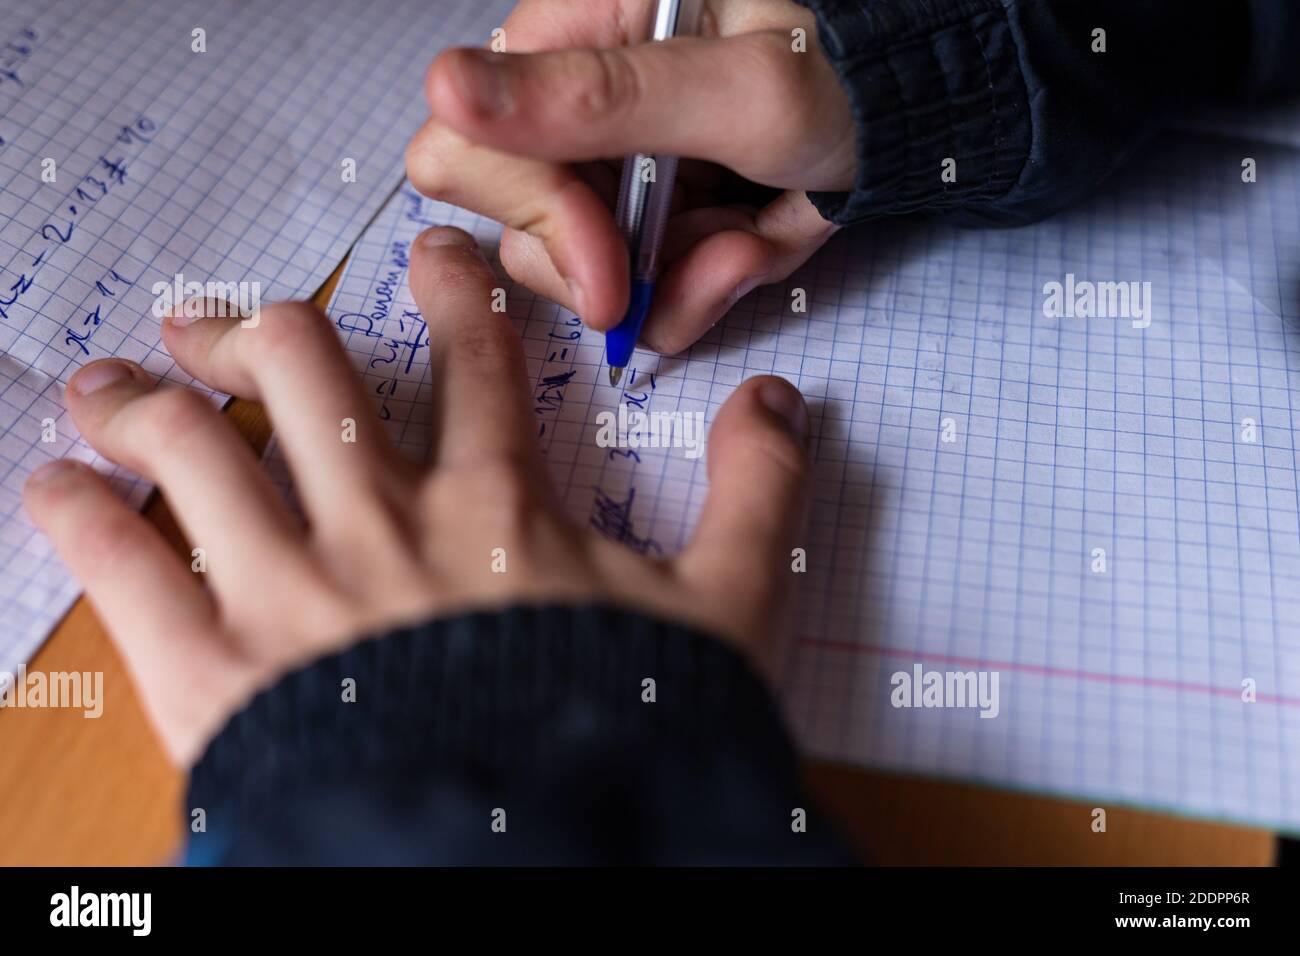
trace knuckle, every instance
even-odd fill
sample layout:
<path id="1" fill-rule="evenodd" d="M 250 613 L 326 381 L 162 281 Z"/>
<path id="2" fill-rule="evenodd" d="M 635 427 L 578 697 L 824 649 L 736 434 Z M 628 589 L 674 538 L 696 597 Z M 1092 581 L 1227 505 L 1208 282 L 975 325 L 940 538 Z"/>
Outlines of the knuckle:
<path id="1" fill-rule="evenodd" d="M 361 505 L 346 527 L 314 530 L 312 536 L 317 546 L 318 566 L 302 571 L 302 593 L 318 595 L 310 602 L 313 607 L 347 605 L 349 598 L 360 600 L 387 591 L 386 584 L 401 580 L 402 570 L 410 568 L 409 553 L 403 543 L 406 534 L 389 511 Z M 320 623 L 325 624 L 337 614 L 331 610 Z"/>
<path id="2" fill-rule="evenodd" d="M 141 400 L 137 415 L 143 437 L 148 446 L 158 449 L 176 448 L 190 439 L 194 434 L 212 421 L 216 413 L 211 403 L 197 392 L 185 388 L 173 387 L 152 393 Z"/>
<path id="3" fill-rule="evenodd" d="M 405 151 L 404 160 L 407 176 L 418 191 L 433 198 L 451 200 L 455 197 L 454 174 L 464 141 L 444 128 L 434 125 L 431 120 L 410 142 Z"/>
<path id="4" fill-rule="evenodd" d="M 513 329 L 505 321 L 498 321 L 497 317 L 489 314 L 478 319 L 463 322 L 457 332 L 455 339 L 457 353 L 465 362 L 476 365 L 496 365 L 515 362 L 519 348 L 518 339 Z"/>
<path id="5" fill-rule="evenodd" d="M 418 191 L 426 195 L 434 195 L 438 185 L 437 173 L 438 165 L 431 150 L 427 148 L 424 140 L 425 134 L 420 132 L 408 144 L 404 153 L 404 166 L 407 177 Z"/>
<path id="6" fill-rule="evenodd" d="M 589 50 L 574 55 L 577 94 L 571 105 L 578 120 L 591 121 L 601 120 L 625 111 L 640 100 L 640 78 L 632 59 L 619 50 Z"/>
<path id="7" fill-rule="evenodd" d="M 307 564 L 286 564 L 278 571 L 282 589 L 246 593 L 245 600 L 231 602 L 222 612 L 231 632 L 244 635 L 265 634 L 269 622 L 276 622 L 283 642 L 273 648 L 264 642 L 242 641 L 234 648 L 250 663 L 272 659 L 280 654 L 293 659 L 340 638 L 365 631 L 356 618 L 360 603 L 324 571 Z M 295 594 L 295 612 L 288 621 L 284 613 L 283 594 Z"/>
<path id="8" fill-rule="evenodd" d="M 766 31 L 752 34 L 738 41 L 744 43 L 744 54 L 749 60 L 749 75 L 765 86 L 767 92 L 771 95 L 780 95 L 785 98 L 774 101 L 781 104 L 789 103 L 806 87 L 808 72 L 805 65 L 813 58 L 793 53 L 786 35 Z"/>
<path id="9" fill-rule="evenodd" d="M 433 153 L 428 146 L 428 134 L 426 128 L 413 136 L 402 156 L 402 162 L 406 169 L 407 178 L 415 188 L 428 196 L 430 186 L 435 185 Z"/>
<path id="10" fill-rule="evenodd" d="M 240 328 L 236 333 L 249 361 L 269 357 L 279 360 L 291 353 L 301 351 L 304 340 L 311 336 L 320 334 L 327 328 L 322 316 L 314 307 L 304 303 L 281 303 L 262 310 L 258 325 L 246 329 Z"/>
<path id="11" fill-rule="evenodd" d="M 472 467 L 470 476 L 475 487 L 481 489 L 481 498 L 484 502 L 500 504 L 502 512 L 512 521 L 530 513 L 536 501 L 532 483 L 526 480 L 520 466 L 510 458 Z"/>
<path id="12" fill-rule="evenodd" d="M 766 134 L 772 138 L 771 150 L 789 151 L 797 146 L 803 146 L 818 113 L 816 109 L 790 109 L 790 104 L 809 103 L 809 92 L 814 86 L 815 58 L 797 54 L 791 50 L 788 38 L 779 33 L 761 32 L 735 41 L 743 44 L 742 58 L 747 62 L 746 75 L 753 77 L 756 85 L 752 102 L 767 104 L 770 108 L 764 112 L 772 121 L 765 124 Z"/>
<path id="13" fill-rule="evenodd" d="M 512 543 L 526 539 L 529 530 L 542 512 L 542 500 L 536 483 L 528 478 L 529 465 L 520 458 L 508 455 L 495 457 L 491 461 L 455 466 L 438 477 L 429 487 L 434 511 L 442 518 L 454 513 L 457 522 L 472 529 L 477 538 Z"/>

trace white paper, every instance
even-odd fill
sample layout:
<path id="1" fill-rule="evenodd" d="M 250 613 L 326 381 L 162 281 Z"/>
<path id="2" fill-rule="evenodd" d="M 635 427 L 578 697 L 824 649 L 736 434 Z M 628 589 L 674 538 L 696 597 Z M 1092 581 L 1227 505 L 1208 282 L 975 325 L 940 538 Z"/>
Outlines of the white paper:
<path id="1" fill-rule="evenodd" d="M 843 233 L 789 281 L 749 296 L 688 355 L 666 359 L 638 352 L 624 389 L 607 386 L 601 335 L 585 330 L 573 315 L 514 286 L 507 301 L 528 355 L 537 426 L 555 480 L 574 516 L 643 551 L 672 553 L 683 545 L 707 489 L 705 464 L 680 450 L 598 448 L 598 413 L 618 408 L 704 412 L 709 422 L 737 383 L 758 372 L 784 375 L 809 397 L 815 424 L 815 502 L 800 587 L 799 629 L 784 698 L 799 739 L 812 753 L 851 762 L 1086 798 L 1099 806 L 1132 803 L 1292 829 L 1300 826 L 1300 533 L 1294 432 L 1300 385 L 1300 153 L 1257 144 L 1258 182 L 1241 182 L 1241 144 L 1182 140 L 1159 144 L 1090 201 L 1047 222 L 1023 229 L 966 231 L 928 222 L 882 222 Z M 329 310 L 398 442 L 415 458 L 427 450 L 430 388 L 423 325 L 405 284 L 406 252 L 427 224 L 458 224 L 493 246 L 500 227 L 461 210 L 424 200 L 406 186 L 374 223 L 352 255 Z M 998 709 L 893 707 L 895 673 L 932 672 L 998 675 Z M 1151 283 L 1146 317 L 1046 317 L 1044 286 L 1077 281 Z M 792 312 L 796 289 L 807 292 L 808 314 Z"/>
<path id="2" fill-rule="evenodd" d="M 111 355 L 132 358 L 157 375 L 189 384 L 161 346 L 153 285 L 174 280 L 259 283 L 262 301 L 309 296 L 322 284 L 401 178 L 404 146 L 428 113 L 420 94 L 423 74 L 438 49 L 453 43 L 483 43 L 512 6 L 507 0 L 384 0 L 218 0 L 134 0 L 0 0 L 0 408 L 0 670 L 12 671 L 28 660 L 79 590 L 22 510 L 20 488 L 33 469 L 54 457 L 69 456 L 97 463 L 136 504 L 148 493 L 146 483 L 100 459 L 78 436 L 63 408 L 62 386 L 82 363 Z"/>

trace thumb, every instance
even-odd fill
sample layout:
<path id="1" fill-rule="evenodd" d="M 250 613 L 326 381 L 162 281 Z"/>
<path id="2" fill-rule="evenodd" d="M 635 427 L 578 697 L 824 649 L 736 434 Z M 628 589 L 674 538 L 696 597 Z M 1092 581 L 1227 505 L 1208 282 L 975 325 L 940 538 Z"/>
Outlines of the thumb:
<path id="1" fill-rule="evenodd" d="M 809 499 L 808 409 L 799 391 L 784 379 L 762 375 L 745 381 L 721 408 L 707 438 L 710 488 L 692 539 L 675 564 L 680 575 L 715 598 L 752 616 L 749 631 L 762 634 L 786 611 L 793 580 L 791 551 L 802 544 Z"/>
<path id="2" fill-rule="evenodd" d="M 809 147 L 802 128 L 805 111 L 790 96 L 806 74 L 802 59 L 779 32 L 757 32 L 721 39 L 681 38 L 629 47 L 554 51 L 526 54 L 496 54 L 470 48 L 445 51 L 428 71 L 426 92 L 435 117 L 472 141 L 503 151 L 558 162 L 581 162 L 639 153 L 662 153 L 718 162 L 761 182 L 769 157 Z"/>

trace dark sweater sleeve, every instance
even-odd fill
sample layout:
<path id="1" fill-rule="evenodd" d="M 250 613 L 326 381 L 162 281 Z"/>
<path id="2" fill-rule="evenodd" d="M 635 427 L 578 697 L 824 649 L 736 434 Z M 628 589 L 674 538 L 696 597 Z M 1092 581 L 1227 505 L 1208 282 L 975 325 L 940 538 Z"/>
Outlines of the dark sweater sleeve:
<path id="1" fill-rule="evenodd" d="M 825 218 L 846 225 L 886 215 L 916 212 L 943 214 L 966 223 L 1021 224 L 1048 216 L 1090 192 L 1146 140 L 1179 117 L 1211 103 L 1240 102 L 1300 91 L 1300 4 L 1292 0 L 1239 0 L 1199 4 L 1173 0 L 797 0 L 816 14 L 821 45 L 849 93 L 857 132 L 858 170 L 852 191 L 809 195 Z M 1099 50 L 1095 29 L 1104 31 L 1104 52 Z"/>
<path id="2" fill-rule="evenodd" d="M 369 640 L 290 674 L 257 697 L 215 737 L 192 773 L 185 819 L 204 821 L 203 832 L 191 833 L 187 861 L 199 864 L 786 864 L 851 863 L 855 860 L 800 791 L 796 756 L 772 698 L 741 658 L 719 641 L 670 623 L 607 607 L 519 608 L 436 620 Z"/>

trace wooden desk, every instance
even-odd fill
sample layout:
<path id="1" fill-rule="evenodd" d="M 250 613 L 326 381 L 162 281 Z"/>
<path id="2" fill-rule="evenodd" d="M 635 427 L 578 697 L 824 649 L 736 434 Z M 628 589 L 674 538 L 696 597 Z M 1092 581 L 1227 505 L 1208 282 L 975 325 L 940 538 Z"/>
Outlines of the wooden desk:
<path id="1" fill-rule="evenodd" d="M 77 602 L 30 665 L 34 671 L 104 671 L 104 709 L 101 718 L 87 721 L 77 710 L 1 710 L 0 719 L 0 865 L 152 865 L 174 859 L 182 840 L 183 775 L 172 767 L 154 737 L 123 664 L 87 601 Z M 1277 841 L 1270 832 L 1197 822 L 1110 807 L 1106 834 L 1091 831 L 1091 805 L 957 784 L 912 779 L 813 762 L 806 771 L 810 788 L 874 862 L 883 864 L 1270 865 Z M 269 426 L 260 406 L 236 400 L 227 410 L 243 434 L 260 451 L 270 434 Z M 145 511 L 185 556 L 190 551 L 157 494 Z M 316 298 L 325 304 L 338 276 L 337 271 Z"/>

